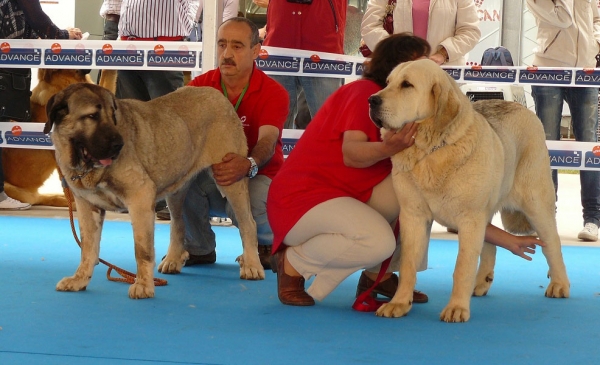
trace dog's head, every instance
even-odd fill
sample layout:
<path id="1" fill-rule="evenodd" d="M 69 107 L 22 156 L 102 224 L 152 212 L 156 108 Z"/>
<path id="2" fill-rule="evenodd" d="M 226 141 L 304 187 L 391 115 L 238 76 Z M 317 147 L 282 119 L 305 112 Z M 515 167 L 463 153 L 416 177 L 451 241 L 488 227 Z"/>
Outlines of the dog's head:
<path id="1" fill-rule="evenodd" d="M 90 167 L 108 166 L 117 158 L 124 144 L 123 139 L 116 127 L 117 121 L 117 100 L 109 91 L 97 85 L 85 83 L 77 83 L 69 86 L 63 90 L 51 97 L 46 106 L 48 120 L 44 129 L 44 133 L 49 133 L 54 128 L 52 139 L 57 150 L 69 147 L 71 166 L 75 167 L 83 165 Z"/>
<path id="2" fill-rule="evenodd" d="M 49 69 L 40 68 L 38 71 L 38 81 L 46 83 L 53 85 L 58 88 L 61 89 L 73 83 L 82 82 L 87 82 L 91 83 L 92 81 L 89 75 L 91 69 Z"/>
<path id="3" fill-rule="evenodd" d="M 395 68 L 388 77 L 388 85 L 383 89 L 369 98 L 371 120 L 379 127 L 389 130 L 400 130 L 404 124 L 412 122 L 420 123 L 433 117 L 436 123 L 447 123 L 455 117 L 458 113 L 460 105 L 456 93 L 460 91 L 448 74 L 434 62 L 426 59 L 403 63 Z"/>

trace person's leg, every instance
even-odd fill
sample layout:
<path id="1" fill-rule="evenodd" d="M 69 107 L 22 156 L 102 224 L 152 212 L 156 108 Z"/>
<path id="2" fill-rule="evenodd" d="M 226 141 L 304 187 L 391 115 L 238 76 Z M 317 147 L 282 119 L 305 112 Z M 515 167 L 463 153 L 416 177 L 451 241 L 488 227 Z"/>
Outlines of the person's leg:
<path id="1" fill-rule="evenodd" d="M 304 90 L 301 90 L 300 94 L 298 95 L 297 106 L 298 111 L 295 120 L 295 124 L 298 129 L 306 129 L 306 128 L 312 119 L 311 115 L 305 95 Z"/>
<path id="2" fill-rule="evenodd" d="M 214 256 L 216 245 L 215 235 L 210 224 L 210 216 L 216 211 L 220 211 L 223 215 L 225 211 L 225 200 L 218 190 L 214 181 L 205 169 L 192 181 L 184 202 L 183 212 L 183 216 L 185 224 L 185 233 L 184 246 L 192 258 L 192 265 L 194 256 Z"/>
<path id="3" fill-rule="evenodd" d="M 546 140 L 560 140 L 561 136 L 560 131 L 562 115 L 564 95 L 564 88 L 551 86 L 532 86 L 532 95 L 535 106 L 536 114 L 541 121 L 545 132 Z M 555 193 L 557 193 L 558 185 L 557 170 L 553 169 L 552 172 L 552 177 L 555 187 Z"/>
<path id="4" fill-rule="evenodd" d="M 297 105 L 298 95 L 300 91 L 299 77 L 295 76 L 271 75 L 270 77 L 272 78 L 284 87 L 288 93 L 290 103 L 288 116 L 284 125 L 284 129 L 294 129 L 294 125 L 297 112 Z"/>
<path id="5" fill-rule="evenodd" d="M 148 92 L 150 99 L 154 99 L 174 91 L 183 86 L 184 81 L 183 72 L 181 71 L 144 71 L 141 75 Z"/>
<path id="6" fill-rule="evenodd" d="M 262 175 L 259 175 L 249 180 L 248 188 L 250 197 L 251 211 L 254 219 L 256 223 L 257 231 L 258 246 L 259 258 L 264 269 L 272 269 L 271 260 L 271 248 L 273 240 L 273 233 L 268 220 L 266 207 L 266 203 L 268 192 L 271 182 L 269 177 Z M 227 215 L 232 221 L 237 228 L 238 224 L 234 211 L 228 202 L 226 208 Z"/>
<path id="7" fill-rule="evenodd" d="M 348 276 L 360 269 L 377 265 L 390 256 L 396 248 L 396 241 L 389 222 L 380 214 L 372 208 L 361 202 L 351 198 L 344 197 L 330 200 L 315 206 L 300 219 L 285 238 L 284 243 L 290 247 L 285 252 L 289 262 L 294 269 L 305 278 L 317 275 L 307 292 L 315 299 L 321 300 L 326 296 Z"/>
<path id="8" fill-rule="evenodd" d="M 141 77 L 141 73 L 148 71 L 128 70 L 118 70 L 117 77 L 117 88 L 119 96 L 124 99 L 134 99 L 144 101 L 149 101 L 151 98 Z"/>
<path id="9" fill-rule="evenodd" d="M 2 148 L 0 148 L 0 201 L 4 200 L 5 199 L 4 186 L 4 176 L 2 162 L 1 153 L 2 155 Z"/>
<path id="10" fill-rule="evenodd" d="M 266 202 L 269 188 L 272 180 L 268 177 L 263 175 L 257 175 L 257 176 L 249 180 L 249 191 L 251 208 L 252 214 L 257 226 L 257 236 L 259 245 L 264 245 L 271 246 L 273 241 L 273 233 L 268 220 L 266 208 Z M 226 216 L 231 218 L 233 223 L 237 227 L 238 225 L 237 220 L 230 204 L 228 202 L 226 208 Z"/>
<path id="11" fill-rule="evenodd" d="M 598 137 L 597 133 L 598 125 L 598 88 L 569 88 L 567 94 L 567 101 L 571 111 L 573 130 L 576 140 L 586 142 L 598 142 Z M 580 172 L 581 194 L 581 199 L 583 210 L 583 216 L 584 224 L 591 223 L 597 226 L 600 224 L 600 171 L 582 171 Z M 584 239 L 596 241 L 597 237 L 597 229 L 595 229 L 591 236 Z"/>
<path id="12" fill-rule="evenodd" d="M 313 118 L 329 96 L 342 86 L 343 79 L 339 78 L 306 77 L 299 77 L 300 81 L 305 94 L 305 96 L 312 119 Z"/>

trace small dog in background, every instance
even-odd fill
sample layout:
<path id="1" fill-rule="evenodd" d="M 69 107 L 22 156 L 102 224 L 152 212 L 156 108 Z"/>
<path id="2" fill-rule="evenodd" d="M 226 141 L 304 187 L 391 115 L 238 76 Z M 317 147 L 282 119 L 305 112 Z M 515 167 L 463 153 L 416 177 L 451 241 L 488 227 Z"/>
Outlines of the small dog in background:
<path id="1" fill-rule="evenodd" d="M 56 168 L 54 150 L 10 148 L 3 148 L 1 157 L 5 178 L 5 191 L 10 197 L 32 205 L 41 205 L 63 207 L 69 206 L 67 200 L 63 194 L 40 194 L 38 190 L 54 172 Z M 34 88 L 30 99 L 32 118 L 31 122 L 46 123 L 47 119 L 46 110 L 46 104 L 51 97 L 71 84 L 83 82 L 93 83 L 89 75 L 90 70 L 66 69 L 40 69 L 38 71 L 38 83 Z M 116 70 L 104 70 L 100 81 L 101 85 L 114 92 L 116 85 Z"/>

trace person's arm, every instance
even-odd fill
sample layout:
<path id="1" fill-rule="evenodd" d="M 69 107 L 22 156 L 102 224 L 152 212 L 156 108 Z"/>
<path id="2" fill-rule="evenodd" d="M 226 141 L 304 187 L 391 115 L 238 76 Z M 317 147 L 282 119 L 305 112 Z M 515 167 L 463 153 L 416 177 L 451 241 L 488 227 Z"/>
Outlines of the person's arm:
<path id="1" fill-rule="evenodd" d="M 351 130 L 344 132 L 342 146 L 342 151 L 345 165 L 349 167 L 362 168 L 369 167 L 380 161 L 390 157 L 399 152 L 413 145 L 417 127 L 417 123 L 408 123 L 398 132 L 389 131 L 384 134 L 381 142 L 369 142 L 366 134 L 359 130 Z"/>
<path id="2" fill-rule="evenodd" d="M 535 254 L 535 250 L 536 246 L 540 246 L 544 247 L 545 243 L 533 236 L 519 236 L 513 235 L 491 224 L 488 224 L 485 235 L 485 241 L 495 245 L 506 249 L 514 254 L 527 260 L 531 261 L 531 258 L 525 254 Z"/>
<path id="3" fill-rule="evenodd" d="M 228 186 L 246 177 L 250 169 L 251 165 L 250 161 L 246 157 L 233 153 L 228 153 L 223 159 L 221 163 L 212 165 L 212 169 L 215 182 L 219 185 Z M 279 129 L 271 125 L 264 125 L 259 128 L 258 139 L 256 144 L 248 156 L 254 159 L 259 168 L 268 163 L 274 154 L 276 143 L 279 137 Z"/>
<path id="4" fill-rule="evenodd" d="M 567 28 L 571 26 L 573 21 L 573 0 L 527 0 L 527 6 L 531 12 L 538 20 L 549 24 L 559 28 Z"/>
<path id="5" fill-rule="evenodd" d="M 447 38 L 440 42 L 441 49 L 433 50 L 438 57 L 433 61 L 441 65 L 447 61 L 451 62 L 463 57 L 475 47 L 481 38 L 481 32 L 479 26 L 479 18 L 477 14 L 477 10 L 473 0 L 457 0 L 456 24 L 453 36 Z"/>
<path id="6" fill-rule="evenodd" d="M 66 30 L 62 30 L 57 27 L 44 12 L 40 5 L 39 1 L 17 0 L 19 6 L 23 11 L 27 22 L 37 35 L 45 39 L 81 39 L 82 35 L 81 31 L 77 28 L 71 28 Z"/>
<path id="7" fill-rule="evenodd" d="M 366 10 L 361 23 L 361 36 L 366 45 L 373 51 L 378 42 L 388 37 L 389 35 L 382 25 L 382 20 L 386 12 L 386 8 L 388 5 L 388 0 L 369 0 Z"/>

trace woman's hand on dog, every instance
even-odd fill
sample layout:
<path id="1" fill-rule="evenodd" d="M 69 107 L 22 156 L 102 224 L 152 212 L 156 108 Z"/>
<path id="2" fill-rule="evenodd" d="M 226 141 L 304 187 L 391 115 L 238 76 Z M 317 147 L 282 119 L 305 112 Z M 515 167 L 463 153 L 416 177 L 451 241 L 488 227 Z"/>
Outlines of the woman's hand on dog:
<path id="1" fill-rule="evenodd" d="M 394 131 L 390 130 L 385 132 L 382 137 L 383 145 L 387 155 L 390 157 L 396 154 L 413 145 L 415 141 L 417 130 L 417 123 L 412 122 L 404 125 L 400 130 Z"/>
<path id="2" fill-rule="evenodd" d="M 382 160 L 389 158 L 399 152 L 411 146 L 415 143 L 415 139 L 417 127 L 415 123 L 407 123 L 399 131 L 385 131 L 382 136 L 382 140 L 377 142 L 369 141 L 367 134 L 362 131 L 354 130 L 345 131 L 343 136 L 342 151 L 345 165 L 349 167 L 360 168 L 368 167 Z"/>

